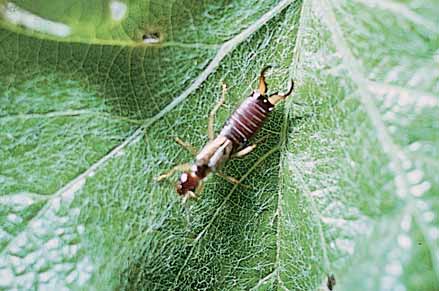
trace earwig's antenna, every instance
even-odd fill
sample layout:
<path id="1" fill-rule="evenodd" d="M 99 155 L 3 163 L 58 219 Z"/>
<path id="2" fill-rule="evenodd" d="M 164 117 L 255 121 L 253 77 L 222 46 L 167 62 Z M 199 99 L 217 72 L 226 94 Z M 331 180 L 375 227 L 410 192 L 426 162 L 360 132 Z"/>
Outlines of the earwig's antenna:
<path id="1" fill-rule="evenodd" d="M 185 203 L 189 200 L 187 199 L 193 199 L 197 198 L 196 194 L 194 192 L 190 191 L 188 191 L 184 196 L 183 194 L 182 203 L 183 204 L 187 204 Z"/>

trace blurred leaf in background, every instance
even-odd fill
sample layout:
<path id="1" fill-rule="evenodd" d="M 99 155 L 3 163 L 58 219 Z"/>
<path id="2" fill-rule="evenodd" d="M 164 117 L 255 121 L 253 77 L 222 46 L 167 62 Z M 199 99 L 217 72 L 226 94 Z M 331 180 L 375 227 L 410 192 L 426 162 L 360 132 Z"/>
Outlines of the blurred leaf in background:
<path id="1" fill-rule="evenodd" d="M 329 275 L 336 277 L 335 290 L 439 290 L 439 8 L 437 1 L 236 0 L 132 1 L 12 1 L 0 0 L 0 290 L 112 290 L 327 290 Z M 296 93 L 276 110 L 254 140 L 259 144 L 254 153 L 226 165 L 225 172 L 249 187 L 233 185 L 217 176 L 210 177 L 200 199 L 183 207 L 170 181 L 158 183 L 153 179 L 176 164 L 192 160 L 191 155 L 173 142 L 176 136 L 200 147 L 207 141 L 207 116 L 221 93 L 220 81 L 229 85 L 225 106 L 220 109 L 216 124 L 217 131 L 238 104 L 255 88 L 258 71 L 267 64 L 277 64 L 268 77 L 269 90 L 283 90 L 288 78 L 296 81 Z"/>

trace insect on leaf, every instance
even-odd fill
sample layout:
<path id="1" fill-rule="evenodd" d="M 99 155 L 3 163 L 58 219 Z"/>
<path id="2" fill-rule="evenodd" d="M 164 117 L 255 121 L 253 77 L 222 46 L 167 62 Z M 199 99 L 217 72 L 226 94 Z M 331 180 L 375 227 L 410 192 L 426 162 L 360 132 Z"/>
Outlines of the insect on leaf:
<path id="1" fill-rule="evenodd" d="M 439 46 L 438 5 L 433 1 L 294 1 L 290 0 L 268 1 L 241 0 L 237 1 L 53 1 L 0 1 L 0 290 L 22 289 L 147 290 L 399 290 L 436 290 L 439 285 L 439 121 Z M 217 132 L 236 106 L 257 87 L 257 75 L 268 64 L 276 65 L 267 75 L 268 90 L 283 92 L 289 79 L 295 80 L 295 93 L 277 107 L 252 142 L 258 147 L 243 158 L 229 161 L 222 172 L 241 181 L 238 186 L 215 174 L 208 178 L 200 198 L 182 205 L 174 187 L 177 176 L 159 183 L 154 179 L 178 164 L 193 161 L 193 155 L 174 142 L 176 137 L 200 149 L 207 141 L 207 117 L 221 94 L 221 81 L 228 85 L 225 105 L 218 110 L 214 126 Z"/>

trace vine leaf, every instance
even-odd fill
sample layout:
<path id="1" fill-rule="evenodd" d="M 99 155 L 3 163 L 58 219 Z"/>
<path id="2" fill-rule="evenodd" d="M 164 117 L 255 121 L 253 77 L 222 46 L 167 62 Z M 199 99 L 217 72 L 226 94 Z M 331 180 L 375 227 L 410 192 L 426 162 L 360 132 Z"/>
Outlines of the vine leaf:
<path id="1" fill-rule="evenodd" d="M 415 290 L 433 290 L 439 285 L 438 224 L 438 178 L 434 171 L 439 168 L 438 30 L 434 1 L 410 4 L 393 2 L 312 0 L 308 1 L 205 1 L 201 4 L 190 1 L 111 1 L 49 3 L 45 1 L 0 1 L 0 257 L 0 289 L 66 289 L 287 290 L 327 290 L 329 277 L 335 290 Z M 217 131 L 235 107 L 255 87 L 260 69 L 268 64 L 277 64 L 267 77 L 270 91 L 280 90 L 293 77 L 298 91 L 277 109 L 255 138 L 257 149 L 243 159 L 229 161 L 224 173 L 239 178 L 245 186 L 233 185 L 219 177 L 209 177 L 200 200 L 182 206 L 170 181 L 158 183 L 153 179 L 176 164 L 190 161 L 193 157 L 173 141 L 176 136 L 200 148 L 207 140 L 207 116 L 221 93 L 221 81 L 229 85 L 225 103 L 216 116 Z"/>

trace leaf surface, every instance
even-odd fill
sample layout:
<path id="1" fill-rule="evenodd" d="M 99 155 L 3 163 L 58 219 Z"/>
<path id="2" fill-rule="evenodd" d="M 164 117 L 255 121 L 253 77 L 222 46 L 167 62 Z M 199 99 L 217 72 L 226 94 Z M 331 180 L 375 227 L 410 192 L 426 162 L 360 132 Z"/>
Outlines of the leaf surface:
<path id="1" fill-rule="evenodd" d="M 1 2 L 0 75 L 0 289 L 42 289 L 249 290 L 327 290 L 327 275 L 335 274 L 337 290 L 427 290 L 439 287 L 438 217 L 439 123 L 439 77 L 437 3 L 431 2 L 317 1 L 202 1 L 152 1 L 114 2 L 65 1 L 54 6 L 46 1 Z M 200 148 L 207 142 L 207 116 L 221 94 L 220 82 L 228 84 L 226 103 L 215 116 L 217 130 L 241 101 L 256 87 L 256 76 L 266 64 L 277 64 L 267 77 L 270 91 L 284 90 L 289 79 L 296 80 L 295 95 L 278 107 L 254 139 L 258 146 L 249 156 L 228 162 L 223 173 L 240 179 L 241 185 L 231 184 L 217 175 L 209 178 L 200 199 L 183 206 L 174 191 L 172 180 L 158 183 L 153 179 L 177 164 L 190 161 L 193 157 L 173 141 L 176 136 Z M 69 28 L 67 36 L 59 34 L 61 24 Z"/>

